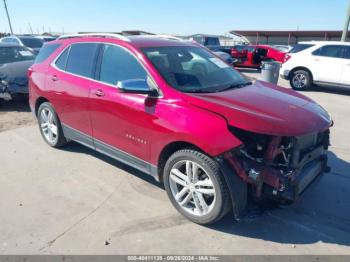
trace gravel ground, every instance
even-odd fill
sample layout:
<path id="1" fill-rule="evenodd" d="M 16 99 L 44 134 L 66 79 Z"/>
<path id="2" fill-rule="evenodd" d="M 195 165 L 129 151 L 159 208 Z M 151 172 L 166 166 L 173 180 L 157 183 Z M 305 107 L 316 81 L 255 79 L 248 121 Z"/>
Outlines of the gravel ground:
<path id="1" fill-rule="evenodd" d="M 36 123 L 35 119 L 32 114 L 29 107 L 28 102 L 24 101 L 10 101 L 8 102 L 2 102 L 0 105 L 0 132 L 7 130 L 15 129 L 16 128 L 26 126 L 33 125 Z"/>

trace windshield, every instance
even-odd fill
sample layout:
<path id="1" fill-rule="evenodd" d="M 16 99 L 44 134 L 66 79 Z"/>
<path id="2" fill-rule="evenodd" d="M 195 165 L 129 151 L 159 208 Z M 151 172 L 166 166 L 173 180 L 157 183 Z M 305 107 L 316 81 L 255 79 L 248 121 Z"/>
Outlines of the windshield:
<path id="1" fill-rule="evenodd" d="M 160 47 L 144 48 L 142 50 L 169 85 L 183 92 L 202 92 L 207 93 L 224 91 L 230 88 L 236 88 L 250 84 L 249 80 L 235 70 L 227 64 L 203 48 L 187 46 L 171 46 L 169 47 Z"/>
<path id="2" fill-rule="evenodd" d="M 0 64 L 10 63 L 23 61 L 30 60 L 34 60 L 35 58 L 34 54 L 26 48 L 24 47 L 0 47 Z"/>
<path id="3" fill-rule="evenodd" d="M 32 37 L 34 38 L 20 38 L 20 39 L 25 46 L 32 48 L 41 48 L 43 46 L 43 42 L 45 42 L 41 39 L 37 38 Z"/>

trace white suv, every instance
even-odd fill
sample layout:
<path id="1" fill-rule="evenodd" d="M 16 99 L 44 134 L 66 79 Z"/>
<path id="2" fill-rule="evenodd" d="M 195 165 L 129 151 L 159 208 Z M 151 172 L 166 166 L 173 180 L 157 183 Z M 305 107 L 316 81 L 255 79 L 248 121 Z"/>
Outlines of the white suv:
<path id="1" fill-rule="evenodd" d="M 325 41 L 316 42 L 312 41 L 310 42 L 301 42 L 294 47 L 285 57 L 280 72 L 281 77 L 290 81 L 291 88 L 298 90 L 305 90 L 311 87 L 312 84 L 324 84 L 350 87 L 350 43 L 345 42 Z"/>

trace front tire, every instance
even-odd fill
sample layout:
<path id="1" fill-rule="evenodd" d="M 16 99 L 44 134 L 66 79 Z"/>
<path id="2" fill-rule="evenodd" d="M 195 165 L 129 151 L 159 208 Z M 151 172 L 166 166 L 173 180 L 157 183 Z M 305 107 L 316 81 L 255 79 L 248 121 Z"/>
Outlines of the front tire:
<path id="1" fill-rule="evenodd" d="M 67 142 L 62 129 L 61 124 L 57 115 L 51 103 L 47 102 L 43 102 L 40 106 L 38 110 L 38 115 L 37 115 L 40 132 L 46 143 L 52 147 L 57 148 L 62 146 L 66 144 Z"/>
<path id="2" fill-rule="evenodd" d="M 301 91 L 309 89 L 312 85 L 312 79 L 311 75 L 308 71 L 304 70 L 299 70 L 292 72 L 290 79 L 290 84 L 293 89 Z"/>
<path id="3" fill-rule="evenodd" d="M 229 211 L 231 206 L 225 182 L 216 161 L 204 154 L 195 150 L 186 149 L 175 152 L 168 160 L 164 169 L 164 185 L 169 198 L 176 209 L 185 217 L 195 223 L 204 225 L 213 223 L 218 221 Z"/>

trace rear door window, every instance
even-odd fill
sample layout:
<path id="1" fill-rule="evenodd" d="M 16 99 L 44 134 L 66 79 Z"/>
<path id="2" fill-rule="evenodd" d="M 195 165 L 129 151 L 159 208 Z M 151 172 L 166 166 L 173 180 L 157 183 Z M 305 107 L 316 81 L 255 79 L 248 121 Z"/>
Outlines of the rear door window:
<path id="1" fill-rule="evenodd" d="M 326 57 L 337 58 L 343 58 L 343 46 L 339 45 L 326 45 L 316 50 L 312 53 L 313 55 Z"/>
<path id="2" fill-rule="evenodd" d="M 53 52 L 57 50 L 57 48 L 61 45 L 59 44 L 46 44 L 48 45 L 44 45 L 43 48 L 41 48 L 36 58 L 34 63 L 40 63 L 46 60 Z"/>
<path id="3" fill-rule="evenodd" d="M 78 44 L 73 44 L 70 49 L 69 55 L 66 66 L 66 71 L 76 75 L 92 78 L 94 66 L 99 45 L 95 43 L 80 43 Z"/>
<path id="4" fill-rule="evenodd" d="M 309 44 L 298 44 L 294 46 L 289 52 L 290 53 L 297 53 L 307 49 L 315 45 Z"/>

